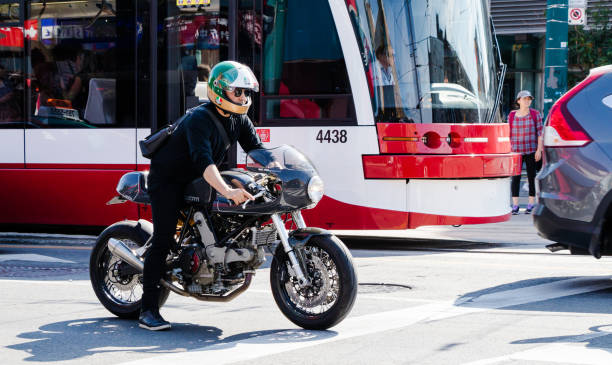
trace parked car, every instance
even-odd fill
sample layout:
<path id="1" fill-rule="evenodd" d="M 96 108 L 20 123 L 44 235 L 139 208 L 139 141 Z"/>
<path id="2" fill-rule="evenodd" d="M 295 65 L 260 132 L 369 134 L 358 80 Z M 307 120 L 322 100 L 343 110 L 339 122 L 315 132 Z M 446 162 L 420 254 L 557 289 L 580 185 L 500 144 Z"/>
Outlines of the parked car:
<path id="1" fill-rule="evenodd" d="M 570 90 L 555 103 L 550 111 L 544 126 L 544 165 L 535 180 L 539 188 L 538 201 L 533 217 L 535 226 L 541 236 L 557 243 L 547 246 L 553 252 L 563 249 L 568 249 L 574 254 L 590 254 L 599 259 L 602 255 L 612 254 L 612 64 L 591 70 L 587 78 Z"/>

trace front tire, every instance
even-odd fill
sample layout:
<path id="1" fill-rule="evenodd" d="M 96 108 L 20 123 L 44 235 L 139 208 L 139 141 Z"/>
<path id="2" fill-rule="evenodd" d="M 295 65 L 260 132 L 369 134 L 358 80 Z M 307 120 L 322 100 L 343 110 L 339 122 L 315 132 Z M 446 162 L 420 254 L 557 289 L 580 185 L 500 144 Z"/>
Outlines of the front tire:
<path id="1" fill-rule="evenodd" d="M 133 222 L 126 221 L 114 224 L 107 228 L 99 235 L 90 257 L 90 278 L 95 294 L 106 309 L 120 318 L 137 319 L 140 313 L 142 292 L 142 274 L 118 276 L 116 274 L 118 265 L 122 265 L 121 259 L 110 253 L 107 246 L 108 240 L 113 238 L 121 241 L 133 250 L 146 244 L 146 237 Z M 169 290 L 162 286 L 159 307 L 164 304 L 169 294 Z"/>
<path id="2" fill-rule="evenodd" d="M 280 309 L 289 320 L 302 328 L 316 330 L 324 330 L 337 324 L 345 318 L 352 308 L 357 294 L 357 278 L 350 253 L 341 240 L 334 236 L 313 236 L 304 247 L 294 249 L 302 255 L 306 268 L 306 273 L 312 281 L 312 286 L 307 288 L 299 285 L 296 278 L 290 274 L 289 258 L 284 251 L 283 246 L 279 245 L 271 264 L 270 275 L 271 288 L 275 300 Z"/>

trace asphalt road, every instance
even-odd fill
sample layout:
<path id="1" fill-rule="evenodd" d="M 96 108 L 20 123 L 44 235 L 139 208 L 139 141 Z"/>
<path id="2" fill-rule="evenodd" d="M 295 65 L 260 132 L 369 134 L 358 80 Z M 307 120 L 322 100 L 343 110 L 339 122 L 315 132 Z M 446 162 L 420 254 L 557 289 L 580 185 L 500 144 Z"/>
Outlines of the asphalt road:
<path id="1" fill-rule="evenodd" d="M 161 313 L 174 325 L 170 332 L 153 333 L 138 328 L 135 322 L 115 318 L 99 304 L 88 281 L 88 263 L 92 236 L 0 235 L 0 287 L 2 292 L 0 318 L 0 363 L 5 364 L 41 363 L 70 364 L 173 364 L 181 363 L 234 364 L 612 364 L 612 259 L 547 252 L 543 247 L 547 242 L 536 236 L 528 217 L 520 216 L 502 224 L 458 227 L 429 227 L 407 232 L 376 232 L 386 238 L 355 237 L 356 232 L 341 232 L 351 247 L 360 282 L 356 304 L 347 319 L 328 331 L 308 331 L 300 329 L 287 320 L 277 308 L 270 292 L 267 268 L 259 270 L 251 287 L 246 293 L 229 303 L 207 303 L 171 294 Z"/>

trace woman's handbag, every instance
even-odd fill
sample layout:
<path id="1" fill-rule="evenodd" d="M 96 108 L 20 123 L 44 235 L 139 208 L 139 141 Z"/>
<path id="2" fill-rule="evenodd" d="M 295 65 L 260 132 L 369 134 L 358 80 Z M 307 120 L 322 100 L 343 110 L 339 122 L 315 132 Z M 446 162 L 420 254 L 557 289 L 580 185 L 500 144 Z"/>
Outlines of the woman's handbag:
<path id="1" fill-rule="evenodd" d="M 151 159 L 155 152 L 161 148 L 184 119 L 185 115 L 180 118 L 174 123 L 167 126 L 148 136 L 143 140 L 139 141 L 139 145 L 140 147 L 142 156 L 148 159 Z"/>

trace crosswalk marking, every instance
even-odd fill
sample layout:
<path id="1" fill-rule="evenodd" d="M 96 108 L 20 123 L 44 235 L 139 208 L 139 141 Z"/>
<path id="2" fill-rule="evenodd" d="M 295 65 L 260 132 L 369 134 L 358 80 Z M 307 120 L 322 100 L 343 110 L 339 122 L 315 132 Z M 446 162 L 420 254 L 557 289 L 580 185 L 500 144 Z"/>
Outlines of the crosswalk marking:
<path id="1" fill-rule="evenodd" d="M 58 258 L 36 254 L 2 254 L 0 257 L 0 262 L 7 261 L 25 261 L 42 262 L 46 262 L 67 263 L 74 264 L 75 262 Z"/>
<path id="2" fill-rule="evenodd" d="M 439 302 L 410 307 L 404 309 L 348 318 L 337 326 L 328 331 L 310 331 L 297 329 L 241 340 L 220 343 L 186 352 L 169 354 L 124 363 L 124 365 L 134 365 L 180 363 L 194 362 L 204 358 L 208 363 L 225 364 L 243 361 L 347 339 L 406 327 L 419 322 L 439 320 L 467 314 L 573 295 L 604 289 L 612 287 L 611 277 L 580 277 L 484 295 L 461 302 Z"/>

